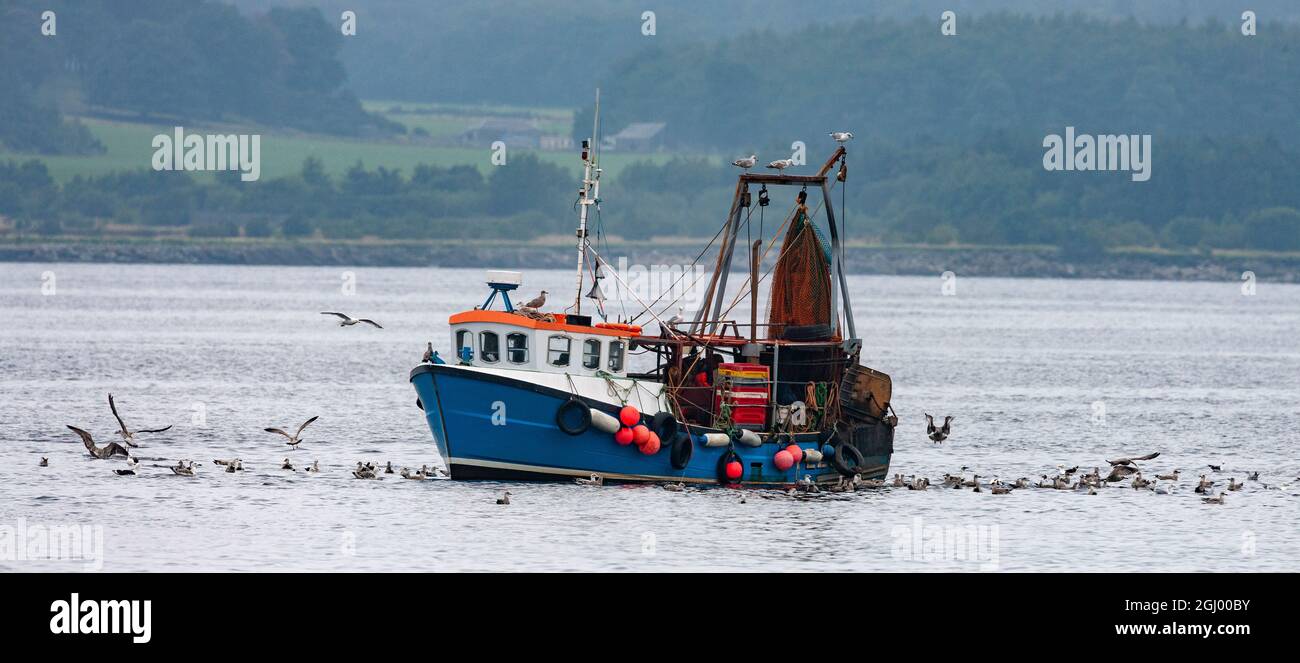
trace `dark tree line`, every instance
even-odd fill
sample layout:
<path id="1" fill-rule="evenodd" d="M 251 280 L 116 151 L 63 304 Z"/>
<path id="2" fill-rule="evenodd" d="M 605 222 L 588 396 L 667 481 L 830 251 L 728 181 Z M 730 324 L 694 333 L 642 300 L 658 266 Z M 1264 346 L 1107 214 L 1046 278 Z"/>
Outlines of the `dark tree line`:
<path id="1" fill-rule="evenodd" d="M 344 87 L 347 76 L 339 58 L 343 36 L 316 8 L 276 8 L 256 16 L 246 16 L 230 5 L 208 0 L 52 0 L 47 3 L 0 1 L 0 144 L 14 151 L 49 153 L 83 153 L 102 149 L 83 128 L 60 119 L 60 107 L 156 120 L 249 122 L 332 134 L 361 136 L 401 131 L 402 127 L 364 111 L 356 97 Z M 41 35 L 41 14 L 47 9 L 56 12 L 56 36 Z"/>
<path id="2" fill-rule="evenodd" d="M 993 139 L 980 146 L 901 145 L 869 140 L 851 142 L 848 186 L 842 191 L 850 238 L 893 243 L 1047 245 L 1093 253 L 1110 246 L 1300 250 L 1300 153 L 1270 139 L 1225 144 L 1209 140 L 1157 140 L 1151 180 L 1135 183 L 1124 172 L 1070 173 L 1044 171 L 1038 146 Z M 38 234 L 100 235 L 109 223 L 209 237 L 319 237 L 339 239 L 370 237 L 425 240 L 476 238 L 517 240 L 573 232 L 575 176 L 560 167 L 524 153 L 483 175 L 474 166 L 418 166 L 409 174 L 383 167 L 368 169 L 358 162 L 339 178 L 327 176 L 319 159 L 307 159 L 299 174 L 244 184 L 234 172 L 199 178 L 183 172 L 128 171 L 97 177 L 77 177 L 59 187 L 39 160 L 0 162 L 0 215 L 14 218 L 20 231 Z M 660 236 L 710 237 L 720 226 L 730 203 L 736 169 L 700 159 L 680 158 L 664 163 L 635 162 L 604 184 L 598 222 L 602 232 L 639 240 Z M 750 219 L 770 234 L 780 224 L 796 193 L 790 189 L 774 189 L 772 207 Z"/>

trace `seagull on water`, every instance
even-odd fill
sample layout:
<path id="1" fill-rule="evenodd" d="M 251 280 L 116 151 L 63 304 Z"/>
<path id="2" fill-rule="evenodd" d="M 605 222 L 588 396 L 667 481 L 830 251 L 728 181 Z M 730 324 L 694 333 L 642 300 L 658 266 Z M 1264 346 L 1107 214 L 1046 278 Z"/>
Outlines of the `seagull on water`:
<path id="1" fill-rule="evenodd" d="M 119 476 L 133 476 L 137 474 L 136 469 L 138 465 L 137 461 L 133 459 L 129 459 L 127 469 L 114 469 L 113 472 Z"/>
<path id="2" fill-rule="evenodd" d="M 341 319 L 339 326 L 343 327 L 352 326 L 361 323 L 369 324 L 380 329 L 384 329 L 381 325 L 370 319 L 358 318 L 354 318 L 346 314 L 339 312 L 321 312 L 322 315 L 334 315 Z"/>
<path id="3" fill-rule="evenodd" d="M 732 161 L 732 165 L 739 167 L 747 171 L 755 166 L 757 162 L 757 158 L 755 154 L 751 154 L 748 158 L 739 158 Z"/>
<path id="4" fill-rule="evenodd" d="M 596 474 L 591 474 L 589 478 L 575 478 L 575 483 L 579 485 L 594 486 L 603 486 L 603 477 Z"/>
<path id="5" fill-rule="evenodd" d="M 38 466 L 43 467 L 48 467 L 48 458 L 44 457 L 41 457 L 41 459 L 39 463 L 38 462 Z"/>
<path id="6" fill-rule="evenodd" d="M 539 296 L 522 305 L 521 308 L 533 309 L 535 310 L 540 308 L 545 305 L 548 292 L 542 289 Z"/>
<path id="7" fill-rule="evenodd" d="M 286 457 L 283 461 L 281 469 L 284 470 L 296 471 L 289 458 Z"/>
<path id="8" fill-rule="evenodd" d="M 120 429 L 119 433 L 123 439 L 123 442 L 130 447 L 139 447 L 134 441 L 134 435 L 138 433 L 156 433 L 165 431 L 171 428 L 171 425 L 161 428 L 155 429 L 142 429 L 133 432 L 129 430 L 117 411 L 112 394 L 108 394 L 108 399 L 112 413 L 119 423 Z"/>
<path id="9" fill-rule="evenodd" d="M 318 416 L 313 416 L 301 425 L 293 435 L 290 435 L 286 432 L 278 428 L 264 428 L 266 432 L 276 433 L 285 436 L 289 440 L 286 444 L 297 450 L 299 446 L 303 441 L 300 436 L 304 429 L 313 422 L 318 419 Z"/>
<path id="10" fill-rule="evenodd" d="M 831 137 L 838 143 L 842 144 L 849 141 L 853 138 L 853 134 L 850 132 L 832 132 L 828 135 Z"/>
<path id="11" fill-rule="evenodd" d="M 511 503 L 509 498 L 513 494 L 509 491 L 505 491 L 501 497 L 496 500 L 496 504 L 501 505 L 508 505 Z"/>
<path id="12" fill-rule="evenodd" d="M 792 167 L 796 164 L 793 159 L 782 159 L 780 160 L 775 160 L 768 163 L 766 167 L 770 169 L 775 169 L 782 172 L 786 168 Z"/>
<path id="13" fill-rule="evenodd" d="M 174 474 L 182 476 L 192 477 L 196 475 L 194 466 L 192 461 L 180 460 L 176 465 L 169 468 Z"/>
<path id="14" fill-rule="evenodd" d="M 111 442 L 103 447 L 97 447 L 94 442 L 90 433 L 84 430 L 69 425 L 66 427 L 78 434 L 81 438 L 87 450 L 92 457 L 99 459 L 103 459 L 110 458 L 115 455 L 121 455 L 129 459 L 130 455 L 126 448 L 116 442 Z"/>
<path id="15" fill-rule="evenodd" d="M 306 472 L 311 473 L 320 473 L 319 460 L 314 460 L 312 464 L 305 469 Z"/>

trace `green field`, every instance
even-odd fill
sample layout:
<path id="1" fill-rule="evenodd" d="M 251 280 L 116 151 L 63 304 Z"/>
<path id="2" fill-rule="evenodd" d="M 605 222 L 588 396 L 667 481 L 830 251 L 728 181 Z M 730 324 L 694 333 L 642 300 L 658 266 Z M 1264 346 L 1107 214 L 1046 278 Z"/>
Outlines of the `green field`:
<path id="1" fill-rule="evenodd" d="M 489 149 L 409 144 L 400 139 L 379 141 L 353 140 L 266 128 L 210 127 L 187 125 L 186 133 L 261 133 L 261 178 L 268 179 L 298 172 L 305 158 L 313 156 L 322 160 L 329 174 L 339 176 L 359 160 L 368 170 L 380 166 L 399 169 L 408 177 L 415 166 L 422 163 L 443 166 L 466 164 L 474 166 L 486 174 L 491 167 Z M 89 176 L 127 169 L 149 168 L 153 151 L 151 140 L 159 133 L 172 133 L 172 127 L 88 118 L 80 119 L 107 149 L 106 154 L 81 156 L 45 156 L 6 152 L 0 147 L 0 160 L 37 158 L 44 161 L 55 179 L 62 183 L 78 175 Z M 435 139 L 460 133 L 477 118 L 464 108 L 439 107 L 388 102 L 368 102 L 378 112 L 396 105 L 405 111 L 416 110 L 420 112 L 384 113 L 388 118 L 411 127 L 422 127 Z M 623 167 L 635 161 L 664 162 L 677 155 L 665 153 L 647 154 L 604 153 L 601 164 L 607 176 L 616 176 Z M 570 169 L 577 178 L 581 167 L 577 153 L 537 151 L 539 157 Z M 534 111 L 544 129 L 558 131 L 571 121 L 562 111 Z"/>

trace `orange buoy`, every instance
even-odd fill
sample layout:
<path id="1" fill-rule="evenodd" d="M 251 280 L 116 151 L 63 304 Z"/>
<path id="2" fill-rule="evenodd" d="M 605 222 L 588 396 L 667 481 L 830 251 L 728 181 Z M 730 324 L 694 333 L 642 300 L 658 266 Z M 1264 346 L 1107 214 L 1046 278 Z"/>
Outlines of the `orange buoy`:
<path id="1" fill-rule="evenodd" d="M 654 455 L 660 450 L 661 446 L 660 440 L 657 434 L 650 431 L 647 441 L 643 444 L 639 446 L 639 450 L 646 455 Z"/>
<path id="2" fill-rule="evenodd" d="M 629 427 L 637 425 L 640 420 L 640 413 L 634 406 L 626 405 L 619 411 L 619 418 L 622 424 Z"/>
<path id="3" fill-rule="evenodd" d="M 639 424 L 632 428 L 633 442 L 640 446 L 646 443 L 651 433 L 648 427 L 643 424 Z"/>
<path id="4" fill-rule="evenodd" d="M 778 470 L 785 471 L 794 465 L 794 461 L 792 456 L 787 450 L 780 450 L 775 453 L 774 458 L 774 463 Z"/>
<path id="5" fill-rule="evenodd" d="M 802 461 L 803 455 L 803 451 L 801 447 L 795 444 L 790 444 L 783 450 L 791 456 L 793 464 L 797 464 Z"/>
<path id="6" fill-rule="evenodd" d="M 735 481 L 740 479 L 743 473 L 743 467 L 740 462 L 733 460 L 726 464 L 725 469 L 726 478 L 732 481 Z"/>
<path id="7" fill-rule="evenodd" d="M 632 429 L 627 427 L 622 427 L 613 436 L 615 441 L 620 445 L 625 446 L 632 443 L 634 436 Z"/>

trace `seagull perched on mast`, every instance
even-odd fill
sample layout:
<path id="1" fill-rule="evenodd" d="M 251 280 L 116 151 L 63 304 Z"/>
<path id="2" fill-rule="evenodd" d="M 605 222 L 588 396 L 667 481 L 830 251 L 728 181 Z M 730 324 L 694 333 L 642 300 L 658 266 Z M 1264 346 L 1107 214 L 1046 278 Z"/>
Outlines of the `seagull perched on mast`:
<path id="1" fill-rule="evenodd" d="M 342 320 L 338 325 L 342 327 L 357 325 L 359 323 L 366 323 L 380 329 L 384 328 L 380 324 L 370 319 L 366 319 L 354 318 L 346 314 L 339 312 L 321 312 L 322 315 L 333 315 L 338 317 Z"/>
<path id="2" fill-rule="evenodd" d="M 793 159 L 782 159 L 770 162 L 766 167 L 770 169 L 775 169 L 779 171 L 783 171 L 786 168 L 796 165 Z"/>
<path id="3" fill-rule="evenodd" d="M 289 440 L 287 444 L 296 451 L 303 440 L 299 437 L 304 429 L 310 424 L 317 420 L 319 416 L 313 416 L 301 425 L 293 435 L 291 435 L 284 431 L 278 428 L 264 428 L 265 431 L 279 434 L 285 436 Z"/>
<path id="4" fill-rule="evenodd" d="M 733 160 L 732 165 L 739 167 L 747 171 L 755 166 L 757 162 L 757 158 L 755 154 L 751 154 L 748 158 L 740 158 Z"/>
<path id="5" fill-rule="evenodd" d="M 678 306 L 677 313 L 666 320 L 664 324 L 668 327 L 672 327 L 683 322 L 684 320 L 684 306 Z"/>
<path id="6" fill-rule="evenodd" d="M 139 433 L 154 433 L 163 432 L 171 428 L 171 425 L 161 428 L 155 429 L 142 429 L 134 432 L 129 430 L 118 413 L 112 394 L 108 394 L 108 399 L 112 412 L 119 424 L 120 428 L 119 432 L 125 444 L 130 447 L 139 447 L 134 442 L 134 434 Z"/>
<path id="7" fill-rule="evenodd" d="M 831 137 L 838 143 L 842 144 L 849 141 L 853 138 L 853 134 L 850 132 L 832 132 L 828 135 Z"/>

